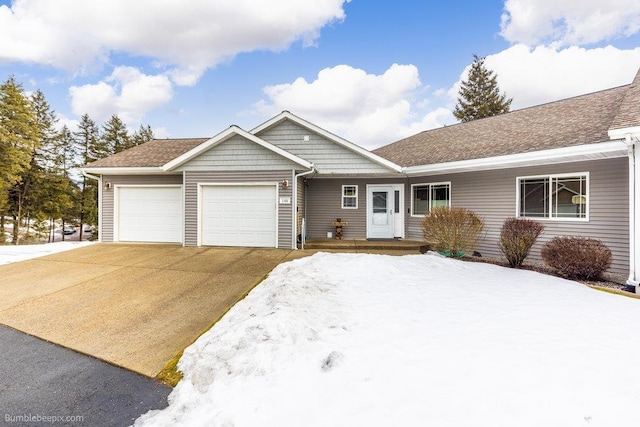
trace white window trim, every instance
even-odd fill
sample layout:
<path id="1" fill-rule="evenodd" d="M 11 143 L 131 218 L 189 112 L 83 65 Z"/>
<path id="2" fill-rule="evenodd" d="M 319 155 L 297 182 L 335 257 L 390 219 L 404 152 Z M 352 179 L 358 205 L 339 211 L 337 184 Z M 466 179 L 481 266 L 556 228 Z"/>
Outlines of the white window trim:
<path id="1" fill-rule="evenodd" d="M 520 176 L 516 177 L 516 218 L 525 218 L 544 222 L 548 221 L 559 222 L 589 222 L 590 212 L 590 201 L 591 197 L 590 192 L 590 172 L 576 172 L 574 173 L 550 174 L 546 174 L 526 176 Z M 550 193 L 551 195 L 551 186 L 554 178 L 564 178 L 577 177 L 580 176 L 584 176 L 586 180 L 586 195 L 585 218 L 552 217 L 552 197 L 549 198 L 549 212 L 548 216 L 542 217 L 528 217 L 520 215 L 520 181 L 524 179 L 532 179 L 547 178 L 549 179 Z"/>
<path id="2" fill-rule="evenodd" d="M 359 192 L 358 185 L 342 185 L 341 192 L 341 208 L 344 209 L 358 209 L 358 198 Z M 345 198 L 355 198 L 355 206 L 351 206 L 347 207 L 344 206 L 344 202 Z M 355 196 L 345 196 L 345 188 L 347 187 L 354 187 L 355 189 Z"/>
<path id="3" fill-rule="evenodd" d="M 431 206 L 431 187 L 438 185 L 447 185 L 449 189 L 449 194 L 448 207 L 451 207 L 452 201 L 452 189 L 451 180 L 446 182 L 439 182 L 419 183 L 411 184 L 410 195 L 411 213 L 411 217 L 421 218 L 425 216 L 424 214 L 415 213 L 414 198 L 413 193 L 414 195 L 414 187 L 419 186 L 429 186 L 429 211 Z"/>

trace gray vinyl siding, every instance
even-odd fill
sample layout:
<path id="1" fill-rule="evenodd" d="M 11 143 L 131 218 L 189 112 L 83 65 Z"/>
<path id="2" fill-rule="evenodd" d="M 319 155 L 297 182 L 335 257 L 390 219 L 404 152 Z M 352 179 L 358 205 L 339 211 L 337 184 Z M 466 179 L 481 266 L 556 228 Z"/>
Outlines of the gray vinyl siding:
<path id="1" fill-rule="evenodd" d="M 301 167 L 301 166 L 272 151 L 244 138 L 244 137 L 237 135 L 208 150 L 181 166 L 178 170 L 185 171 L 244 171 L 248 170 L 253 171 L 259 170 L 263 171 L 272 170 L 290 170 Z"/>
<path id="2" fill-rule="evenodd" d="M 368 174 L 391 173 L 389 169 L 358 154 L 303 127 L 289 121 L 285 121 L 258 134 L 259 137 L 295 155 L 313 163 L 320 174 Z M 308 141 L 303 140 L 305 136 L 309 137 Z"/>
<path id="3" fill-rule="evenodd" d="M 115 219 L 114 205 L 115 185 L 169 185 L 182 184 L 182 175 L 103 175 L 103 187 L 99 190 L 102 191 L 102 222 L 100 225 L 100 231 L 101 241 L 106 242 L 114 242 L 114 217 Z M 108 182 L 112 183 L 110 189 L 104 189 L 104 184 Z"/>
<path id="4" fill-rule="evenodd" d="M 545 226 L 545 230 L 532 250 L 530 256 L 531 261 L 541 261 L 540 252 L 542 245 L 553 237 L 563 235 L 582 236 L 601 240 L 612 250 L 613 258 L 611 272 L 626 274 L 629 266 L 628 171 L 628 158 L 612 159 L 545 166 L 443 175 L 410 179 L 410 184 L 451 181 L 451 202 L 453 207 L 463 207 L 474 211 L 482 217 L 486 226 L 486 235 L 478 250 L 483 256 L 494 257 L 503 257 L 497 245 L 504 218 L 516 216 L 516 178 L 521 177 L 550 174 L 589 172 L 589 222 L 538 219 Z M 407 238 L 421 239 L 420 217 L 409 217 L 407 223 Z M 408 199 L 410 208 L 411 195 Z"/>
<path id="5" fill-rule="evenodd" d="M 307 190 L 307 217 L 308 233 L 311 238 L 326 238 L 327 233 L 336 229 L 330 224 L 338 218 L 349 223 L 343 230 L 343 239 L 366 239 L 366 223 L 367 207 L 366 203 L 367 191 L 367 184 L 405 184 L 405 209 L 407 205 L 407 179 L 387 179 L 383 178 L 371 179 L 331 179 L 313 178 L 309 183 Z M 358 185 L 358 209 L 342 209 L 342 185 Z M 405 234 L 406 232 L 406 220 L 405 222 Z"/>
<path id="6" fill-rule="evenodd" d="M 185 171 L 185 246 L 197 246 L 198 238 L 197 220 L 198 212 L 198 183 L 227 183 L 280 182 L 286 179 L 292 184 L 294 177 L 294 173 L 291 169 L 282 171 L 246 171 L 242 172 L 234 171 L 218 172 L 208 171 Z M 278 204 L 278 231 L 277 242 L 278 248 L 293 248 L 293 213 L 294 205 L 292 200 L 292 204 Z M 278 184 L 278 198 L 283 197 L 293 198 L 293 184 L 284 189 Z"/>

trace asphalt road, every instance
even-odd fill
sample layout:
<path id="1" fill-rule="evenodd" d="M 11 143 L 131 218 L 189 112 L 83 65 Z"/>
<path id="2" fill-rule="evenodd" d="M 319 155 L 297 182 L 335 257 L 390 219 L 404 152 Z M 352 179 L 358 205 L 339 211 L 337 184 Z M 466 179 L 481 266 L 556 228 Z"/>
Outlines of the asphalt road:
<path id="1" fill-rule="evenodd" d="M 167 406 L 167 398 L 171 388 L 146 377 L 28 335 L 0 325 L 0 425 L 31 426 L 130 426 L 137 417 L 151 409 L 161 409 Z"/>

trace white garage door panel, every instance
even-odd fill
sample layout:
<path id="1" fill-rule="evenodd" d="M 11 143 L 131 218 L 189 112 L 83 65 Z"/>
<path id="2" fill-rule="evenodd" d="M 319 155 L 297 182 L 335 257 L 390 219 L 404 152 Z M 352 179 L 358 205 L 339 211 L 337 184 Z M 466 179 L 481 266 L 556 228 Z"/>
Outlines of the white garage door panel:
<path id="1" fill-rule="evenodd" d="M 276 247 L 276 186 L 258 186 L 230 185 L 228 186 L 202 186 L 202 244 L 212 246 Z"/>
<path id="2" fill-rule="evenodd" d="M 121 187 L 119 191 L 118 209 L 119 213 L 118 232 L 118 240 L 126 242 L 157 242 L 178 243 L 182 242 L 182 189 L 178 187 Z"/>

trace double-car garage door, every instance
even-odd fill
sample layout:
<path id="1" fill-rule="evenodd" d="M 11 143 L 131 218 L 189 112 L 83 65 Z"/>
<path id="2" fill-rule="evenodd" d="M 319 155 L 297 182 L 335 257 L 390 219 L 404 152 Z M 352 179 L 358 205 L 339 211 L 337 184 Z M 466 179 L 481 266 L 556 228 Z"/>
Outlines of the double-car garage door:
<path id="1" fill-rule="evenodd" d="M 275 185 L 202 185 L 200 193 L 199 225 L 200 245 L 213 246 L 276 247 L 277 235 L 277 191 Z M 117 215 L 116 240 L 124 242 L 158 242 L 183 243 L 183 206 L 181 186 L 122 186 L 117 189 Z"/>

